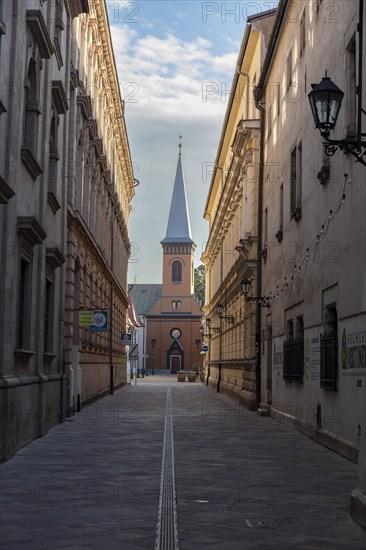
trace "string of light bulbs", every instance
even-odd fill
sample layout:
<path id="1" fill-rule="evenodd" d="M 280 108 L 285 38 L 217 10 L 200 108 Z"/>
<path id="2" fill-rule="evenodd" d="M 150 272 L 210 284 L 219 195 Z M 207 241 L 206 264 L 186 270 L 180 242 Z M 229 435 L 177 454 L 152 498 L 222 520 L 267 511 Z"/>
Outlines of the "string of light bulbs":
<path id="1" fill-rule="evenodd" d="M 276 285 L 276 289 L 269 292 L 269 298 L 271 302 L 283 295 L 290 289 L 292 290 L 293 285 L 298 283 L 301 276 L 304 277 L 306 273 L 309 262 L 314 262 L 316 257 L 320 242 L 326 237 L 329 227 L 344 205 L 346 201 L 346 195 L 347 185 L 351 185 L 352 181 L 348 174 L 344 174 L 344 181 L 340 201 L 338 198 L 334 207 L 330 210 L 319 231 L 316 236 L 314 244 L 307 247 L 301 261 L 292 268 L 283 279 L 282 285 Z"/>

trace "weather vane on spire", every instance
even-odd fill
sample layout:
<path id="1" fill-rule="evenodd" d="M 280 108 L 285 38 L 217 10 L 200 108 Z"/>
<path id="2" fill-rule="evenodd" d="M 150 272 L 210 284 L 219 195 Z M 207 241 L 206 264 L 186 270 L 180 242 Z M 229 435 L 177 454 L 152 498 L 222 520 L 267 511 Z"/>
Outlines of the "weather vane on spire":
<path id="1" fill-rule="evenodd" d="M 181 147 L 182 149 L 181 139 L 183 138 L 183 134 L 182 136 L 180 132 L 179 137 L 180 142 L 178 146 L 179 148 L 179 154 L 181 154 Z"/>

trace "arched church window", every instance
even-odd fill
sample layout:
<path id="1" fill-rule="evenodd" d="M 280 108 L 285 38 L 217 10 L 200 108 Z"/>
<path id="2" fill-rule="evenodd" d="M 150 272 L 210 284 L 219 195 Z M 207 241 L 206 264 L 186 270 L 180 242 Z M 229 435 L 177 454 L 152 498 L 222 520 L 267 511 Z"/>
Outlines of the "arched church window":
<path id="1" fill-rule="evenodd" d="M 181 282 L 182 280 L 182 265 L 180 261 L 176 260 L 172 263 L 172 282 L 176 282 L 174 283 Z"/>
<path id="2" fill-rule="evenodd" d="M 178 300 L 176 302 L 176 310 L 180 310 L 181 308 L 181 302 L 182 301 Z"/>

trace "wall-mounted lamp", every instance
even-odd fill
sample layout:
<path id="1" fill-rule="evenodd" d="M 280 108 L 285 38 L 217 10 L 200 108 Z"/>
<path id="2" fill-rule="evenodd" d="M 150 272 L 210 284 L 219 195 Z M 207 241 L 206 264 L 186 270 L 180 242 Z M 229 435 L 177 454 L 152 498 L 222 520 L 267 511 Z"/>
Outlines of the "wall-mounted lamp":
<path id="1" fill-rule="evenodd" d="M 200 347 L 201 341 L 200 339 L 196 339 L 195 344 L 196 344 L 196 348 L 199 349 Z"/>
<path id="2" fill-rule="evenodd" d="M 216 306 L 216 312 L 219 317 L 220 318 L 226 320 L 228 323 L 233 324 L 234 324 L 235 320 L 233 315 L 227 316 L 223 315 L 224 307 L 221 303 Z"/>
<path id="3" fill-rule="evenodd" d="M 157 341 L 154 337 L 152 340 L 151 338 L 151 344 L 153 349 L 155 349 L 155 348 Z"/>
<path id="4" fill-rule="evenodd" d="M 271 301 L 270 297 L 256 297 L 248 296 L 251 284 L 251 281 L 247 279 L 243 279 L 241 282 L 241 287 L 246 301 L 249 302 L 258 303 L 261 307 L 265 307 L 270 308 L 271 306 Z"/>
<path id="5" fill-rule="evenodd" d="M 366 112 L 362 107 L 361 103 L 362 93 L 362 72 L 360 68 L 358 84 L 358 98 L 357 129 L 355 139 L 349 139 L 335 140 L 329 138 L 330 131 L 334 129 L 337 121 L 343 98 L 344 92 L 338 88 L 326 74 L 320 83 L 316 84 L 312 84 L 312 90 L 308 95 L 311 108 L 316 127 L 320 130 L 321 136 L 326 140 L 323 144 L 325 148 L 325 152 L 327 156 L 333 156 L 338 149 L 346 153 L 352 154 L 356 159 L 356 161 L 366 166 L 366 134 L 361 132 L 361 118 Z M 362 56 L 360 59 L 360 67 L 362 67 Z M 360 10 L 362 10 L 361 3 L 360 1 Z M 360 25 L 362 20 L 360 18 Z"/>
<path id="6" fill-rule="evenodd" d="M 210 318 L 206 318 L 206 325 L 208 329 L 209 333 L 210 333 L 211 330 L 215 332 L 220 332 L 220 329 L 221 328 L 212 326 L 212 320 Z"/>

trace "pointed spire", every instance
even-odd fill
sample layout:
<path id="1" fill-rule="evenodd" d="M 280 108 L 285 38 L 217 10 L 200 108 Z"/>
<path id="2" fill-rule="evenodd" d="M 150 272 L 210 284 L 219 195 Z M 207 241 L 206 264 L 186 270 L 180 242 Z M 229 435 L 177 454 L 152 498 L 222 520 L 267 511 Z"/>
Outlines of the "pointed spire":
<path id="1" fill-rule="evenodd" d="M 182 161 L 182 147 L 181 140 L 183 136 L 179 134 L 180 141 L 178 147 L 179 149 L 178 160 L 173 191 L 167 228 L 166 235 L 161 244 L 168 243 L 195 243 L 192 239 L 186 193 Z"/>

